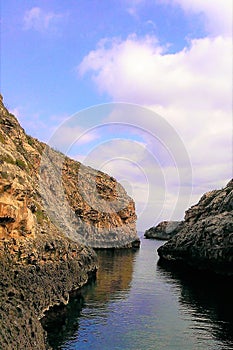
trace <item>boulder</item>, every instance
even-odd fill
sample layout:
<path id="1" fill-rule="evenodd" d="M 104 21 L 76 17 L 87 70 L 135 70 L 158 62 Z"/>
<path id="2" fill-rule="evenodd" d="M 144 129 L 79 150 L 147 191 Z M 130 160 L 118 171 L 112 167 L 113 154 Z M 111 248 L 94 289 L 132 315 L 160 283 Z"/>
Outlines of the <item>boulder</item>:
<path id="1" fill-rule="evenodd" d="M 158 225 L 147 230 L 145 232 L 144 236 L 149 239 L 168 240 L 176 234 L 178 233 L 182 226 L 182 221 L 163 221 L 158 224 Z"/>

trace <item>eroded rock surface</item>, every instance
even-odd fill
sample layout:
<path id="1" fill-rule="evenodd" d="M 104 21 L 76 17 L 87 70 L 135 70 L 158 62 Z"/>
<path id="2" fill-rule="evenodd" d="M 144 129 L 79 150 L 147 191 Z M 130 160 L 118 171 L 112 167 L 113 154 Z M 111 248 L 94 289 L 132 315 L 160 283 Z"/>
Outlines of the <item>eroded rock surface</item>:
<path id="1" fill-rule="evenodd" d="M 158 253 L 162 260 L 175 263 L 187 264 L 196 268 L 215 272 L 215 273 L 233 276 L 233 180 L 231 180 L 226 187 L 220 190 L 214 190 L 203 195 L 198 203 L 186 211 L 184 223 L 180 231 L 164 245 L 158 249 Z"/>
<path id="2" fill-rule="evenodd" d="M 1 273 L 0 288 L 0 348 L 5 350 L 20 349 L 46 349 L 46 335 L 41 325 L 40 320 L 45 310 L 54 305 L 68 302 L 70 292 L 80 288 L 96 272 L 97 264 L 96 255 L 92 248 L 85 246 L 90 242 L 92 247 L 98 246 L 102 248 L 101 243 L 105 242 L 106 247 L 132 247 L 134 242 L 138 242 L 135 223 L 136 219 L 134 203 L 122 187 L 111 177 L 101 172 L 85 167 L 80 164 L 49 148 L 44 144 L 26 134 L 14 116 L 7 111 L 0 96 L 0 269 Z M 57 164 L 62 164 L 60 177 L 54 176 L 53 172 L 57 172 Z M 40 166 L 47 148 L 46 157 L 50 156 L 50 161 Z M 103 199 L 99 208 L 96 192 Z M 87 171 L 79 175 L 80 166 Z M 41 187 L 41 178 L 46 185 Z M 117 206 L 120 200 L 122 205 Z"/>
<path id="3" fill-rule="evenodd" d="M 48 308 L 55 305 L 64 304 L 68 302 L 70 292 L 83 286 L 95 273 L 97 266 L 96 256 L 92 249 L 77 245 L 61 236 L 57 233 L 53 232 L 54 236 L 44 234 L 39 236 L 34 240 L 25 241 L 13 239 L 0 246 L 0 269 L 1 273 L 0 292 L 1 297 L 0 302 L 0 348 L 5 350 L 20 349 L 44 349 L 48 348 L 46 341 L 46 334 L 42 327 L 40 320 Z"/>
<path id="4" fill-rule="evenodd" d="M 145 232 L 144 236 L 149 239 L 168 240 L 172 237 L 177 233 L 179 232 L 182 226 L 183 222 L 181 221 L 163 221 L 158 224 L 158 225 L 147 230 Z"/>

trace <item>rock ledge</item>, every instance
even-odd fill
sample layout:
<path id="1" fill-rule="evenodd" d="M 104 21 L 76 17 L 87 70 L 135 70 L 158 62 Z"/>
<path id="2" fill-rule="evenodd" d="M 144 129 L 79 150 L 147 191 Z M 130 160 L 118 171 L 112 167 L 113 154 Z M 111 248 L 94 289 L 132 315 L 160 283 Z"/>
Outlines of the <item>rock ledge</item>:
<path id="1" fill-rule="evenodd" d="M 158 224 L 158 225 L 147 230 L 145 232 L 144 236 L 149 239 L 168 240 L 172 237 L 177 233 L 178 233 L 182 226 L 182 221 L 163 221 Z"/>
<path id="2" fill-rule="evenodd" d="M 198 203 L 187 210 L 182 228 L 177 234 L 157 250 L 161 260 L 173 263 L 186 264 L 197 269 L 210 271 L 219 274 L 227 276 L 233 276 L 233 179 L 222 189 L 209 192 L 203 195 Z"/>

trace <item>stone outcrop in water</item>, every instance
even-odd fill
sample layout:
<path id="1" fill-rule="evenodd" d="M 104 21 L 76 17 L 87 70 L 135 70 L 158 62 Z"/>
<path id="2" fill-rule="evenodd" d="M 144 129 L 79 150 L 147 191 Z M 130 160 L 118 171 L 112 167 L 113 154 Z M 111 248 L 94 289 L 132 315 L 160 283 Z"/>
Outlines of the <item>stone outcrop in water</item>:
<path id="1" fill-rule="evenodd" d="M 38 349 L 42 350 L 46 348 L 45 333 L 40 322 L 45 310 L 54 305 L 68 302 L 70 292 L 79 288 L 95 273 L 97 266 L 96 253 L 90 248 L 86 247 L 89 243 L 93 247 L 131 247 L 138 242 L 135 223 L 136 218 L 133 200 L 127 196 L 126 192 L 114 179 L 106 174 L 84 166 L 51 149 L 44 144 L 26 134 L 14 116 L 7 111 L 0 97 L 0 269 L 1 273 L 0 290 L 0 347 L 5 350 L 20 349 Z"/>
<path id="2" fill-rule="evenodd" d="M 158 224 L 158 225 L 147 230 L 146 230 L 144 235 L 146 239 L 147 238 L 150 239 L 167 240 L 174 236 L 175 234 L 179 232 L 182 226 L 183 222 L 181 221 L 163 221 Z"/>
<path id="3" fill-rule="evenodd" d="M 167 262 L 185 264 L 189 265 L 198 269 L 207 270 L 220 274 L 233 276 L 233 180 L 231 180 L 226 187 L 220 190 L 214 190 L 203 195 L 198 203 L 186 211 L 184 223 L 179 232 L 164 245 L 158 249 L 158 253 L 161 259 Z"/>

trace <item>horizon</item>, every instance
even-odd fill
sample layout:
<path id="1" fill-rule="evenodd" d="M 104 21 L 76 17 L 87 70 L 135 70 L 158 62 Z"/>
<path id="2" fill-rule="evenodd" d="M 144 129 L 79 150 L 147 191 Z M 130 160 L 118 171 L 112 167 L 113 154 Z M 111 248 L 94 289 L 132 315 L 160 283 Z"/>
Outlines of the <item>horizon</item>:
<path id="1" fill-rule="evenodd" d="M 138 231 L 142 232 L 162 220 L 180 220 L 186 209 L 197 202 L 204 192 L 224 187 L 232 176 L 232 2 L 186 0 L 139 0 L 111 1 L 111 6 L 95 1 L 66 2 L 58 1 L 22 1 L 18 7 L 16 0 L 1 3 L 1 92 L 6 106 L 19 120 L 26 133 L 50 145 L 59 130 L 62 134 L 55 145 L 60 150 L 67 149 L 67 155 L 113 176 L 124 185 L 129 194 L 134 198 L 139 216 Z M 184 164 L 180 160 L 182 152 L 188 155 Z M 178 200 L 179 210 L 173 213 Z M 183 145 L 181 149 L 176 147 L 180 141 Z M 124 110 L 117 110 L 122 103 Z M 70 123 L 76 115 L 75 124 Z M 129 115 L 132 109 L 135 116 Z"/>

